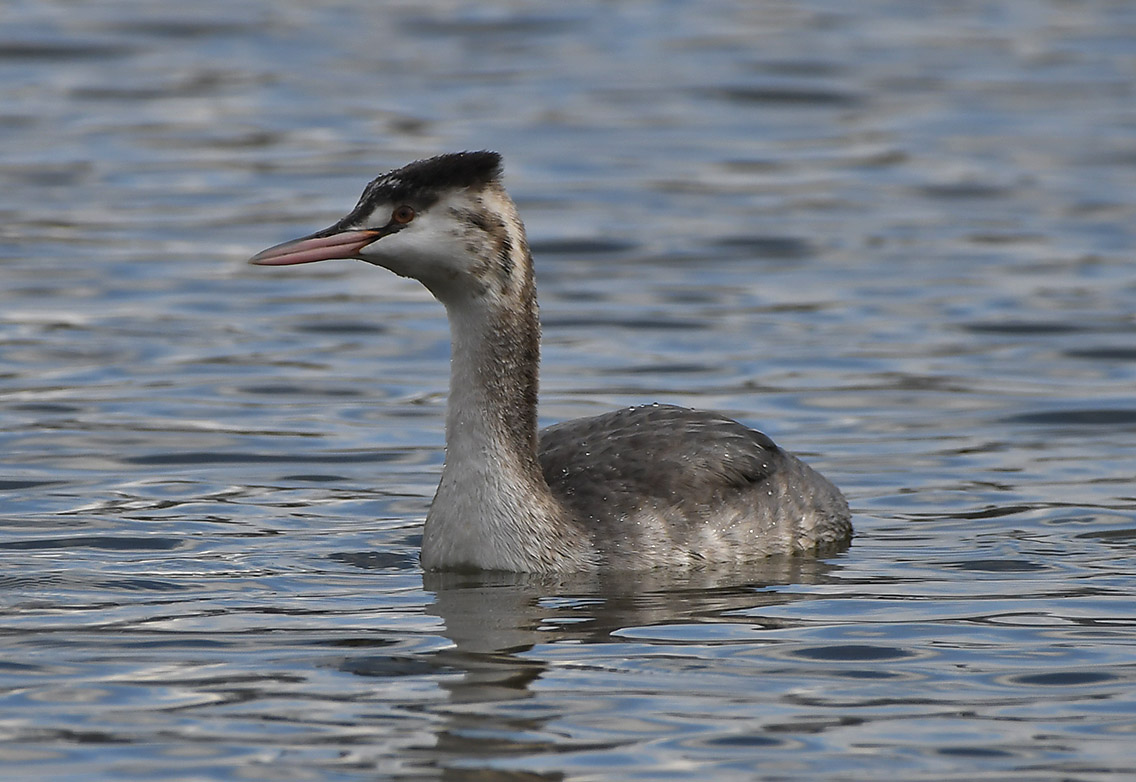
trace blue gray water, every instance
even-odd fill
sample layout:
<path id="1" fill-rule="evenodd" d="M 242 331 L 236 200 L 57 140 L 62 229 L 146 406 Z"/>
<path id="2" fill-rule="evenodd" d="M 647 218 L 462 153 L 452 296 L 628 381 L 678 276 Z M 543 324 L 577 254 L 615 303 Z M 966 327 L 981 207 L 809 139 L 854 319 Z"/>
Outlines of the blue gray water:
<path id="1" fill-rule="evenodd" d="M 1121 780 L 1136 770 L 1136 10 L 1129 0 L 572 2 L 192 2 L 9 0 L 0 11 L 0 761 L 5 779 L 50 780 L 707 780 Z M 280 270 L 247 267 L 250 253 L 331 223 L 380 171 L 438 151 L 499 149 L 536 252 L 545 326 L 543 422 L 656 400 L 726 411 L 804 455 L 846 490 L 857 516 L 854 545 L 830 559 L 765 561 L 743 571 L 564 579 L 424 577 L 416 562 L 418 534 L 441 467 L 448 346 L 443 310 L 412 283 L 349 261 Z"/>

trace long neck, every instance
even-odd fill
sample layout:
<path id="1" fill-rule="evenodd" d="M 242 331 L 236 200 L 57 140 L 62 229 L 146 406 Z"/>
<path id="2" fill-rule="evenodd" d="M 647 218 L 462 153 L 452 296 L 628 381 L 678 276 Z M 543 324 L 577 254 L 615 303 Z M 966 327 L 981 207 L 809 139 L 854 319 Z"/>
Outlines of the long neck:
<path id="1" fill-rule="evenodd" d="M 551 493 L 537 460 L 537 407 L 540 331 L 535 293 L 529 265 L 526 284 L 515 286 L 505 295 L 492 291 L 446 301 L 452 340 L 451 377 L 446 426 L 446 458 L 442 478 L 426 522 L 421 559 L 428 569 L 470 567 L 484 569 L 547 571 L 577 569 L 589 559 L 591 547 Z"/>
<path id="2" fill-rule="evenodd" d="M 522 309 L 510 309 L 482 300 L 462 302 L 448 307 L 451 333 L 451 374 L 446 426 L 447 455 L 445 473 L 469 472 L 489 456 L 493 457 L 495 467 L 515 473 L 515 478 L 527 480 L 537 492 L 549 491 L 537 463 L 537 406 L 539 359 L 539 327 L 534 296 Z"/>

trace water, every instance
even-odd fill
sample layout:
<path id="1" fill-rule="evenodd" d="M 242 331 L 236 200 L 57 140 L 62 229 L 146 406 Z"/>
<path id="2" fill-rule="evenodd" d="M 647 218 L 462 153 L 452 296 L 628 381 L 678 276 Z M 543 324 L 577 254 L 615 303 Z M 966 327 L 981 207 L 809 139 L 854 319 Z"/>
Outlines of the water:
<path id="1" fill-rule="evenodd" d="M 1123 0 L 961 2 L 695 2 L 171 3 L 11 1 L 0 12 L 0 755 L 6 778 L 63 780 L 442 779 L 1003 780 L 1127 780 L 1136 766 L 1136 322 L 1136 6 Z M 542 579 L 423 576 L 416 563 L 418 535 L 441 465 L 447 338 L 442 309 L 412 283 L 350 262 L 271 270 L 245 266 L 253 251 L 330 224 L 380 171 L 439 151 L 498 148 L 536 249 L 545 325 L 544 422 L 657 400 L 722 410 L 762 428 L 843 486 L 857 514 L 853 547 L 824 561 L 768 561 L 739 572 Z"/>

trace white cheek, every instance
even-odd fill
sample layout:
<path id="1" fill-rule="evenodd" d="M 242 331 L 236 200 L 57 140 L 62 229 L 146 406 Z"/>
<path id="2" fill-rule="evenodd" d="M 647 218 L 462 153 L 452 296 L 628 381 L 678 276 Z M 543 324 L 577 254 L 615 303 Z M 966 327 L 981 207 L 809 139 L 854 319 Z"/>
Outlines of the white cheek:
<path id="1" fill-rule="evenodd" d="M 442 276 L 451 276 L 455 271 L 455 261 L 458 256 L 453 238 L 431 230 L 429 226 L 412 224 L 398 232 L 385 237 L 363 249 L 360 254 L 363 259 L 386 268 L 400 275 L 426 281 Z"/>

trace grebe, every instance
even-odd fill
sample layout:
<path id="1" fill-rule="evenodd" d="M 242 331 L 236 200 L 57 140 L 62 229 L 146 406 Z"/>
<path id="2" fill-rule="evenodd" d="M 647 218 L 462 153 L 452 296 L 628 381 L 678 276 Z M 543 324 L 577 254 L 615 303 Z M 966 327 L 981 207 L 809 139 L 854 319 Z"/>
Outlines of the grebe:
<path id="1" fill-rule="evenodd" d="M 372 180 L 352 211 L 328 229 L 263 250 L 249 261 L 259 265 L 291 265 L 331 259 L 359 259 L 421 282 L 446 308 L 451 332 L 451 377 L 446 419 L 446 455 L 440 483 L 425 522 L 420 561 L 426 570 L 494 570 L 555 573 L 591 569 L 628 570 L 738 563 L 771 555 L 825 551 L 847 544 L 852 532 L 848 505 L 837 487 L 764 435 L 721 415 L 664 405 L 633 407 L 536 430 L 540 331 L 532 260 L 521 218 L 501 182 L 501 157 L 495 152 L 452 153 L 412 163 Z"/>

